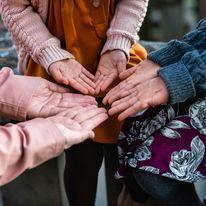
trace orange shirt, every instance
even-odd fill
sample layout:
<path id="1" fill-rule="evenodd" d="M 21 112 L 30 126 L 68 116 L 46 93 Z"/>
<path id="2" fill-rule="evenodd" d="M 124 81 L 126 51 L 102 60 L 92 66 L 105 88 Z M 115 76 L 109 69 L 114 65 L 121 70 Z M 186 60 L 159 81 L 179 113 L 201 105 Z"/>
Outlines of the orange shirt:
<path id="1" fill-rule="evenodd" d="M 47 26 L 50 32 L 61 41 L 61 47 L 74 55 L 77 61 L 81 63 L 88 71 L 95 75 L 100 56 L 101 51 L 106 40 L 106 32 L 108 28 L 115 11 L 116 1 L 114 0 L 87 0 L 83 1 L 69 0 L 50 0 L 49 11 L 49 15 L 47 21 Z M 95 141 L 103 143 L 115 143 L 120 130 L 122 123 L 118 122 L 116 116 L 112 116 L 95 130 Z M 27 68 L 26 75 L 36 76 L 40 76 L 49 80 L 54 81 L 41 66 L 37 64 L 30 58 Z M 146 57 L 146 50 L 136 43 L 131 50 L 131 58 L 129 66 L 137 64 Z M 102 97 L 98 97 L 97 100 L 101 106 Z"/>

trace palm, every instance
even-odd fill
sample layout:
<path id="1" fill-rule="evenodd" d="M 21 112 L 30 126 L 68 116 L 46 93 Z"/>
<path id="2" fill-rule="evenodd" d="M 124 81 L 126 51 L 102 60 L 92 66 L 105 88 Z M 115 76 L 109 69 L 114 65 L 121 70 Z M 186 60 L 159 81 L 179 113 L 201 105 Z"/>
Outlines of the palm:
<path id="1" fill-rule="evenodd" d="M 30 118 L 42 117 L 46 117 L 58 114 L 60 112 L 64 111 L 65 109 L 77 106 L 86 106 L 96 104 L 96 102 L 94 98 L 89 96 L 77 94 L 74 94 L 68 93 L 68 91 L 56 85 L 45 80 L 44 80 L 38 89 L 32 97 L 30 104 L 27 111 L 27 117 Z"/>
<path id="2" fill-rule="evenodd" d="M 97 94 L 106 90 L 118 76 L 121 70 L 124 70 L 126 67 L 126 59 L 125 55 L 122 51 L 116 50 L 109 52 L 104 54 L 101 58 L 98 66 L 95 78 L 96 86 L 96 91 L 95 89 L 96 94 Z"/>
<path id="3" fill-rule="evenodd" d="M 95 85 L 93 81 L 94 80 L 94 76 L 89 72 L 79 63 L 75 60 L 73 59 L 69 59 L 71 60 L 61 60 L 63 61 L 53 63 L 50 67 L 49 70 L 54 79 L 58 82 L 63 84 L 68 85 L 81 92 L 84 94 L 93 94 L 96 92 L 94 91 Z"/>

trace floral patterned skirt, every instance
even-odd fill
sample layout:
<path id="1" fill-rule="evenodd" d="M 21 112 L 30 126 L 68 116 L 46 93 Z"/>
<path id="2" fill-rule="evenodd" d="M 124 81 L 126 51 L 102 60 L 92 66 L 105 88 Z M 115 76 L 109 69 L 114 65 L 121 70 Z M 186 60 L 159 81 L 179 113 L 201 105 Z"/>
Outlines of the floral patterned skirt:
<path id="1" fill-rule="evenodd" d="M 180 181 L 193 182 L 206 179 L 206 155 L 205 151 L 206 141 L 206 99 L 200 100 L 191 100 L 183 103 L 172 105 L 160 106 L 148 109 L 141 113 L 138 113 L 128 118 L 125 122 L 119 136 L 118 145 L 119 161 L 120 165 L 116 175 L 117 178 L 125 177 L 124 176 L 128 167 L 140 169 L 160 175 L 175 179 Z"/>

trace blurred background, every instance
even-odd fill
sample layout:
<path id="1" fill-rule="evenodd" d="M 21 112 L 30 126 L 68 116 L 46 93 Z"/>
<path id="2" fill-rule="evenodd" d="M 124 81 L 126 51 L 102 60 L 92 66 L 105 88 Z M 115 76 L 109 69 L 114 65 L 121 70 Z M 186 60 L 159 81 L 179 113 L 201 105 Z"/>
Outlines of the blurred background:
<path id="1" fill-rule="evenodd" d="M 149 7 L 146 18 L 140 33 L 141 39 L 147 40 L 162 41 L 167 41 L 174 38 L 180 38 L 187 32 L 194 28 L 198 21 L 202 18 L 206 18 L 206 0 L 151 0 L 149 3 Z"/>

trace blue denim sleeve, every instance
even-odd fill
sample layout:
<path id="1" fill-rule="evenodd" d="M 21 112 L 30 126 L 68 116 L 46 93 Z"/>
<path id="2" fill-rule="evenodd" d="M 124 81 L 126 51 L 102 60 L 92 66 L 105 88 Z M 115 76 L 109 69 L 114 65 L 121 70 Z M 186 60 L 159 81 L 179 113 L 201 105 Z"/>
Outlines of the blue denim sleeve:
<path id="1" fill-rule="evenodd" d="M 190 32 L 183 37 L 183 40 L 173 40 L 168 43 L 165 47 L 161 49 L 151 53 L 148 56 L 149 59 L 158 64 L 162 66 L 166 66 L 174 63 L 180 60 L 185 53 L 190 52 L 193 50 L 197 50 L 200 52 L 204 51 L 206 48 L 206 43 L 205 45 L 206 39 L 206 19 L 202 19 L 199 23 L 196 29 L 191 32 Z"/>
<path id="2" fill-rule="evenodd" d="M 170 103 L 172 104 L 180 102 L 183 102 L 188 99 L 194 97 L 201 97 L 206 95 L 206 50 L 201 53 L 197 50 L 194 50 L 189 52 L 185 53 L 181 59 L 175 63 L 167 66 L 161 67 L 161 68 L 158 73 L 160 77 L 164 80 L 168 89 L 170 96 Z"/>

